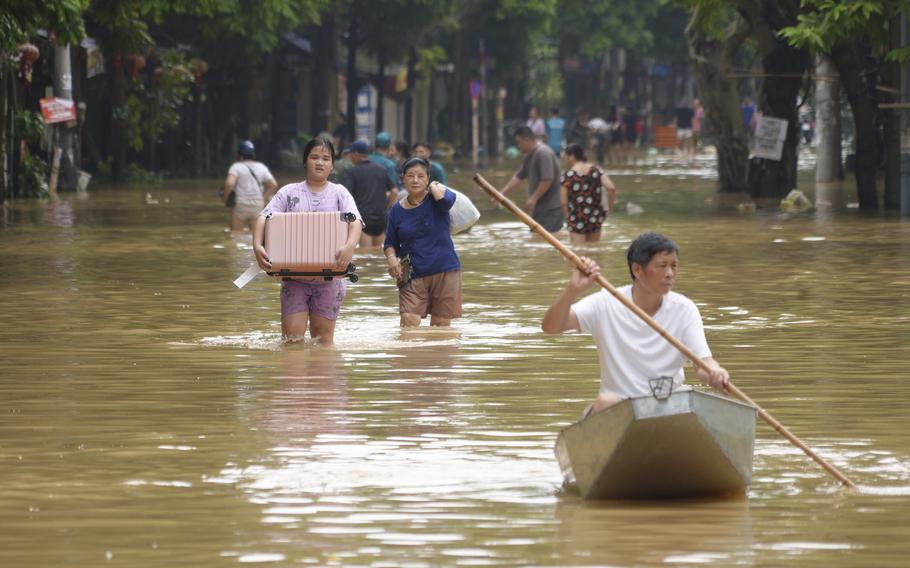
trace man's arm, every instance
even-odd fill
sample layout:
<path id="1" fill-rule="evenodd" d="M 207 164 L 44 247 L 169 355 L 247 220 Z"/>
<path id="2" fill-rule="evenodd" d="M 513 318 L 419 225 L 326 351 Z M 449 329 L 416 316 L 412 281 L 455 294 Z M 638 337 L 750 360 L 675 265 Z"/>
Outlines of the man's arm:
<path id="1" fill-rule="evenodd" d="M 265 181 L 264 188 L 264 198 L 267 203 L 278 189 L 278 185 L 274 177 L 271 177 Z"/>
<path id="2" fill-rule="evenodd" d="M 553 179 L 545 179 L 540 181 L 540 182 L 531 195 L 527 200 L 525 204 L 525 208 L 528 212 L 532 212 L 540 198 L 548 191 L 552 183 Z"/>
<path id="3" fill-rule="evenodd" d="M 585 266 L 584 273 L 577 267 L 572 271 L 569 281 L 565 289 L 549 307 L 542 321 L 542 330 L 549 334 L 557 334 L 569 331 L 580 331 L 580 326 L 577 317 L 571 307 L 579 295 L 592 285 L 600 273 L 600 268 L 593 260 L 587 257 L 581 257 L 582 262 Z"/>
<path id="4" fill-rule="evenodd" d="M 235 189 L 237 181 L 237 176 L 234 174 L 228 174 L 225 180 L 223 187 L 223 193 L 222 198 L 225 204 L 227 204 L 229 196 Z"/>
<path id="5" fill-rule="evenodd" d="M 500 191 L 504 196 L 507 196 L 520 184 L 521 180 L 515 173 L 512 177 Z"/>

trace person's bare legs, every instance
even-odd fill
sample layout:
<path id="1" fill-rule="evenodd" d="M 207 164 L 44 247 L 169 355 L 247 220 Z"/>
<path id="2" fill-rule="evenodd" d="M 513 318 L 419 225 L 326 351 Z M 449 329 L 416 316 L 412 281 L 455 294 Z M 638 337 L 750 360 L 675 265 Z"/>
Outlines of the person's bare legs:
<path id="1" fill-rule="evenodd" d="M 446 318 L 434 315 L 431 315 L 430 326 L 441 327 L 450 327 L 451 323 L 451 318 Z"/>
<path id="2" fill-rule="evenodd" d="M 334 338 L 335 320 L 331 320 L 314 314 L 311 318 L 310 327 L 310 333 L 312 340 L 322 346 L 332 346 L 334 343 Z"/>
<path id="3" fill-rule="evenodd" d="M 365 233 L 361 233 L 359 244 L 360 248 L 372 248 L 381 247 L 384 242 L 384 235 L 376 235 L 378 236 L 369 235 Z"/>
<path id="4" fill-rule="evenodd" d="M 309 321 L 309 313 L 305 311 L 291 314 L 282 318 L 281 322 L 282 326 L 282 334 L 286 341 L 290 343 L 300 342 L 304 341 Z"/>
<path id="5" fill-rule="evenodd" d="M 602 237 L 601 229 L 600 231 L 599 229 L 585 234 L 585 243 L 595 243 L 600 241 Z"/>
<path id="6" fill-rule="evenodd" d="M 422 318 L 419 314 L 405 313 L 400 313 L 400 327 L 418 327 Z"/>

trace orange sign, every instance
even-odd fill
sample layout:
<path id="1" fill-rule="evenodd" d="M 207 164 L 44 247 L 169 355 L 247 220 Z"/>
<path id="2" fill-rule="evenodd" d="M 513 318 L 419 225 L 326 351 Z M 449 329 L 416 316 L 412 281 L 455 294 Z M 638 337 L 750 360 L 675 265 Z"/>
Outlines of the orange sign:
<path id="1" fill-rule="evenodd" d="M 40 99 L 40 106 L 43 117 L 46 124 L 52 124 L 62 122 L 75 121 L 77 117 L 74 101 L 55 97 L 45 98 Z"/>

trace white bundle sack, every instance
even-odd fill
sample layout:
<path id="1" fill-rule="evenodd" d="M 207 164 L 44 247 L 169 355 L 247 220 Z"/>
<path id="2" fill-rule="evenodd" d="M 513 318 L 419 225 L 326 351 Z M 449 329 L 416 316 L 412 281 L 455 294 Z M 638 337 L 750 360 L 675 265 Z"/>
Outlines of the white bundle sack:
<path id="1" fill-rule="evenodd" d="M 446 188 L 454 193 L 456 197 L 455 202 L 450 210 L 450 234 L 454 235 L 469 230 L 480 218 L 480 213 L 469 197 L 462 193 L 450 187 L 446 186 Z M 404 189 L 399 192 L 399 201 L 405 199 L 408 194 Z"/>

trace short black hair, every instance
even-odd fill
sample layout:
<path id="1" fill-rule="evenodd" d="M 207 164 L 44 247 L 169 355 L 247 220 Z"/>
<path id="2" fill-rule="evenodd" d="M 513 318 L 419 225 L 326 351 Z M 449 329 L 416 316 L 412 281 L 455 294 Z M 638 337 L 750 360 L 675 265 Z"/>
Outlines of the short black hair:
<path id="1" fill-rule="evenodd" d="M 526 125 L 523 125 L 516 129 L 514 136 L 526 139 L 532 140 L 536 138 L 536 136 L 531 128 Z"/>
<path id="2" fill-rule="evenodd" d="M 395 146 L 401 158 L 406 159 L 410 156 L 410 146 L 407 142 L 399 140 L 394 142 L 394 146 Z"/>
<path id="3" fill-rule="evenodd" d="M 663 252 L 678 254 L 679 250 L 675 242 L 669 238 L 661 234 L 654 232 L 648 232 L 638 236 L 631 244 L 628 249 L 627 260 L 630 274 L 634 282 L 635 278 L 632 268 L 633 263 L 637 263 L 644 268 L 656 254 Z"/>
<path id="4" fill-rule="evenodd" d="M 303 161 L 305 166 L 311 151 L 317 147 L 325 147 L 329 152 L 332 157 L 332 161 L 334 164 L 335 154 L 335 149 L 333 143 L 326 137 L 322 136 L 318 136 L 311 139 L 306 145 L 303 151 Z"/>
<path id="5" fill-rule="evenodd" d="M 419 157 L 414 156 L 408 159 L 404 163 L 401 170 L 401 176 L 404 176 L 408 170 L 414 167 L 418 166 L 423 167 L 426 173 L 429 174 L 430 167 L 429 163 L 426 159 Z"/>

